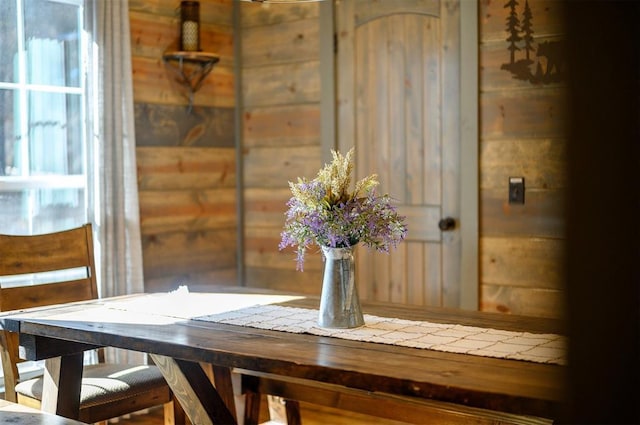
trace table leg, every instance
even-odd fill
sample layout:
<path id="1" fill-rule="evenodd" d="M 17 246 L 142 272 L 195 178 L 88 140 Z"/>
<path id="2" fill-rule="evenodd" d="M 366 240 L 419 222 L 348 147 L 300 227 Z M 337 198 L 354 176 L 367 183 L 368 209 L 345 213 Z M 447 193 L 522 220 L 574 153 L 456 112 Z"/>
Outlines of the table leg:
<path id="1" fill-rule="evenodd" d="M 231 368 L 218 366 L 208 363 L 200 362 L 200 364 L 210 381 L 211 381 L 225 403 L 236 419 L 243 417 L 244 401 L 244 397 L 241 392 L 241 375 L 233 373 Z"/>
<path id="2" fill-rule="evenodd" d="M 230 409 L 232 413 L 236 412 L 235 401 L 232 379 L 231 370 L 226 367 L 217 366 L 213 365 L 214 384 L 217 392 L 218 392 L 226 406 Z M 237 416 L 234 413 L 234 418 Z"/>
<path id="3" fill-rule="evenodd" d="M 83 352 L 77 353 L 60 357 L 50 358 L 45 360 L 45 368 L 43 382 L 43 392 L 41 410 L 74 419 L 79 419 L 80 395 L 83 365 Z M 65 388 L 61 393 L 60 388 Z"/>
<path id="4" fill-rule="evenodd" d="M 241 379 L 241 390 L 245 397 L 244 422 L 245 425 L 257 425 L 259 422 L 261 399 L 261 394 L 259 388 L 259 378 L 254 376 L 242 374 Z"/>
<path id="5" fill-rule="evenodd" d="M 155 354 L 149 354 L 160 370 L 192 423 L 200 425 L 227 424 L 237 424 L 235 418 L 199 364 Z"/>

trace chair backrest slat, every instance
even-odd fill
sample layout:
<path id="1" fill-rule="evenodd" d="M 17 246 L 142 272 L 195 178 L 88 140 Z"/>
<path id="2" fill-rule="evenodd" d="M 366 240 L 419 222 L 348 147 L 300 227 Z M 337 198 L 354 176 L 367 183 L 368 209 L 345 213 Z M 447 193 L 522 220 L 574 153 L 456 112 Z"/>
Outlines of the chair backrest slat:
<path id="1" fill-rule="evenodd" d="M 16 310 L 20 309 L 72 302 L 90 300 L 95 298 L 92 288 L 90 278 L 69 281 L 59 282 L 56 283 L 14 287 L 8 288 L 0 288 L 0 311 Z"/>
<path id="2" fill-rule="evenodd" d="M 36 273 L 82 267 L 88 267 L 93 265 L 93 249 L 91 232 L 91 225 L 88 224 L 78 228 L 54 233 L 27 236 L 19 235 L 0 235 L 0 276 L 6 276 L 30 273 Z"/>

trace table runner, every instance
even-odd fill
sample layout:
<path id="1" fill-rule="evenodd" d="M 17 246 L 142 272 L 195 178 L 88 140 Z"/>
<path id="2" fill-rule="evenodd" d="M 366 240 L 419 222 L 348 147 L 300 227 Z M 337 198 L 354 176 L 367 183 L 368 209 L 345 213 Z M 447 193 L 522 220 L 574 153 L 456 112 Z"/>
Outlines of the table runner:
<path id="1" fill-rule="evenodd" d="M 247 302 L 246 295 L 234 294 L 194 294 L 181 289 L 177 292 L 156 295 L 152 298 L 136 299 L 109 304 L 109 308 L 121 309 L 173 317 L 294 333 L 300 333 L 424 349 L 473 355 L 562 365 L 566 364 L 566 339 L 563 335 L 512 331 L 453 324 L 448 324 L 383 317 L 365 314 L 365 326 L 352 329 L 332 329 L 322 328 L 317 325 L 318 310 L 277 305 L 273 305 L 296 297 L 256 295 Z"/>

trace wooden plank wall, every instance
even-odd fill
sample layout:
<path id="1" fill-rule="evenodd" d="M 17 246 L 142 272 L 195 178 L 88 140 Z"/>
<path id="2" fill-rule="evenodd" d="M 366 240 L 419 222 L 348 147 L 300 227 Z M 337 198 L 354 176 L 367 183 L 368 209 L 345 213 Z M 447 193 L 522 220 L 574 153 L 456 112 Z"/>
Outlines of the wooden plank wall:
<path id="1" fill-rule="evenodd" d="M 232 285 L 237 284 L 237 218 L 236 207 L 237 193 L 234 128 L 235 99 L 233 66 L 234 62 L 232 11 L 232 0 L 200 0 L 201 50 L 220 54 L 220 60 L 195 96 L 193 110 L 189 113 L 187 109 L 188 102 L 184 87 L 177 83 L 175 70 L 162 62 L 162 53 L 178 49 L 179 25 L 179 0 L 129 0 L 133 71 L 138 175 L 145 283 L 145 289 L 150 292 L 171 290 L 180 284 L 195 285 L 223 284 Z"/>
<path id="2" fill-rule="evenodd" d="M 506 1 L 479 0 L 480 47 L 480 194 L 481 198 L 480 283 L 482 310 L 547 317 L 561 317 L 563 298 L 563 251 L 564 237 L 563 204 L 566 187 L 565 165 L 565 80 L 555 81 L 554 70 L 546 78 L 538 72 L 538 64 L 543 75 L 549 63 L 560 66 L 561 54 L 558 50 L 537 56 L 539 46 L 560 46 L 563 34 L 560 2 L 541 0 L 520 1 L 516 9 L 519 19 L 524 19 L 524 5 L 528 4 L 533 33 L 531 60 L 532 78 L 523 81 L 513 77 L 518 65 L 502 67 L 510 62 L 506 26 L 509 9 L 504 7 Z M 245 229 L 245 256 L 247 281 L 252 285 L 303 291 L 319 291 L 321 262 L 307 262 L 304 274 L 295 274 L 289 257 L 276 252 L 288 193 L 285 182 L 298 176 L 313 176 L 320 164 L 317 53 L 317 15 L 313 5 L 261 7 L 257 5 L 242 5 L 243 112 Z M 524 177 L 526 182 L 526 201 L 524 205 L 509 205 L 506 199 L 509 176 Z M 515 52 L 516 63 L 523 53 Z M 318 261 L 318 254 L 309 258 Z"/>
<path id="3" fill-rule="evenodd" d="M 561 2 L 542 0 L 519 1 L 513 7 L 521 27 L 531 23 L 533 40 L 529 66 L 522 66 L 526 56 L 523 41 L 518 42 L 512 67 L 508 41 L 507 20 L 512 10 L 508 1 L 481 0 L 479 13 L 480 43 L 480 220 L 481 310 L 548 317 L 561 317 L 563 309 L 563 252 L 565 223 L 563 205 L 566 188 L 565 130 L 567 117 L 565 108 L 566 82 L 562 60 L 563 35 Z M 510 176 L 525 178 L 525 205 L 509 205 L 508 200 L 508 180 Z"/>
<path id="4" fill-rule="evenodd" d="M 284 4 L 257 4 L 240 2 L 242 66 L 242 140 L 244 216 L 244 253 L 245 281 L 248 286 L 265 287 L 308 293 L 319 293 L 322 279 L 321 253 L 315 252 L 309 255 L 303 273 L 295 270 L 295 254 L 291 248 L 281 253 L 278 249 L 287 201 L 291 195 L 287 183 L 303 176 L 313 178 L 322 165 L 320 139 L 319 9 L 318 3 Z"/>
<path id="5" fill-rule="evenodd" d="M 243 196 L 245 283 L 249 285 L 319 294 L 322 271 L 321 255 L 315 251 L 309 256 L 303 273 L 295 271 L 293 251 L 277 251 L 289 192 L 287 182 L 301 176 L 313 177 L 322 163 L 320 141 L 319 9 L 317 3 L 266 5 L 240 2 L 240 28 L 235 32 L 241 43 L 241 151 L 234 151 L 233 116 L 234 100 L 232 0 L 202 0 L 203 48 L 217 51 L 223 57 L 194 99 L 196 106 L 192 115 L 185 114 L 186 100 L 160 59 L 162 52 L 177 46 L 176 0 L 130 0 L 141 211 L 146 281 L 148 290 L 165 290 L 183 281 L 236 283 L 235 256 L 237 222 L 234 207 L 236 196 Z M 559 1 L 521 0 L 515 9 L 521 20 L 527 3 L 533 28 L 531 78 L 524 80 L 513 77 L 524 69 L 510 65 L 506 26 L 509 10 L 504 1 L 479 0 L 480 40 L 480 242 L 481 310 L 559 318 L 562 313 L 563 294 L 564 196 L 566 190 L 564 80 L 543 75 L 549 64 L 561 66 L 561 51 L 536 55 L 540 46 L 561 46 L 563 32 Z M 526 178 L 526 204 L 510 205 L 507 201 L 507 186 L 510 175 Z M 244 187 L 235 187 L 235 154 L 242 155 Z M 515 63 L 524 57 L 525 51 L 514 51 Z"/>

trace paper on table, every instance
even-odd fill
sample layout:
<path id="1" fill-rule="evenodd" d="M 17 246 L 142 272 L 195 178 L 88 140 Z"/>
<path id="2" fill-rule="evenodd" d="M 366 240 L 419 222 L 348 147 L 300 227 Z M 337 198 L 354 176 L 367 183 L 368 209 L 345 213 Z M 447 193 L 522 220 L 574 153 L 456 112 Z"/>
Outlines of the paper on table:
<path id="1" fill-rule="evenodd" d="M 140 298 L 123 299 L 122 301 L 109 302 L 109 308 L 182 319 L 192 319 L 197 317 L 233 311 L 252 306 L 286 302 L 304 297 L 299 296 L 259 294 L 209 293 L 190 293 L 187 286 L 180 286 L 177 290 L 167 293 L 156 293 Z"/>

